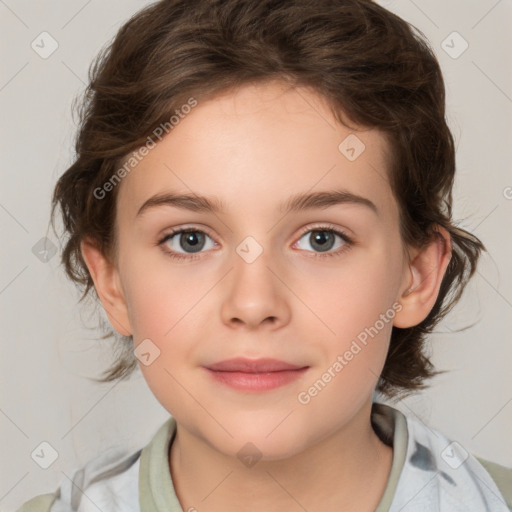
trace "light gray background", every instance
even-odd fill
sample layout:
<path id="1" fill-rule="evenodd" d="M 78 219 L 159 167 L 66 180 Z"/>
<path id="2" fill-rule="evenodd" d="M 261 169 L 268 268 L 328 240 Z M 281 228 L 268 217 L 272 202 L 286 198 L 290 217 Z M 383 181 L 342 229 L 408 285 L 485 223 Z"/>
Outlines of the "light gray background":
<path id="1" fill-rule="evenodd" d="M 114 36 L 119 26 L 147 2 L 132 0 L 46 1 L 0 0 L 2 63 L 0 81 L 2 165 L 0 216 L 2 243 L 0 274 L 0 303 L 2 340 L 0 430 L 1 440 L 0 511 L 12 510 L 37 493 L 53 492 L 71 472 L 110 446 L 143 447 L 168 415 L 151 393 L 139 371 L 129 382 L 99 385 L 87 381 L 84 376 L 98 376 L 111 360 L 109 341 L 94 341 L 95 332 L 84 328 L 95 320 L 76 304 L 79 296 L 59 265 L 57 254 L 44 264 L 31 252 L 34 245 L 46 234 L 59 247 L 52 230 L 47 234 L 51 194 L 57 178 L 71 162 L 75 126 L 71 116 L 71 101 L 84 89 L 89 64 L 102 46 Z M 512 73 L 510 64 L 512 5 L 511 0 L 448 1 L 398 0 L 379 2 L 425 32 L 440 60 L 446 81 L 449 124 L 456 138 L 458 171 L 455 192 L 455 217 L 489 247 L 459 306 L 441 323 L 432 339 L 433 358 L 438 367 L 451 372 L 435 379 L 429 390 L 395 406 L 449 435 L 475 454 L 512 467 L 512 381 L 510 376 L 512 313 L 512 287 L 510 222 L 512 211 L 512 176 L 510 170 L 512 139 Z M 48 59 L 42 59 L 30 46 L 42 31 L 48 31 L 60 46 Z M 58 459 L 47 469 L 41 469 L 30 455 L 45 440 L 58 451 Z M 467 50 L 455 60 L 440 45 L 455 30 L 470 44 Z M 461 333 L 451 332 L 475 321 L 477 325 Z"/>

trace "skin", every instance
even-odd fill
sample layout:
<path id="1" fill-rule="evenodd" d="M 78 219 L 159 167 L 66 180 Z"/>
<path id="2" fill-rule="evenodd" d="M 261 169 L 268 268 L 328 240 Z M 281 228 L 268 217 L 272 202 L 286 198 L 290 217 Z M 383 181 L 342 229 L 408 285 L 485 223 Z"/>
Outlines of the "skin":
<path id="1" fill-rule="evenodd" d="M 121 181 L 118 199 L 116 225 L 119 244 L 118 260 L 110 264 L 89 239 L 82 242 L 82 252 L 109 320 L 120 334 L 133 335 L 135 347 L 148 337 L 161 353 L 150 365 L 138 364 L 153 394 L 177 421 L 177 432 L 169 454 L 169 467 L 181 507 L 208 511 L 315 510 L 372 511 L 376 507 L 386 485 L 392 462 L 392 449 L 381 442 L 370 424 L 372 396 L 386 358 L 392 326 L 408 327 L 421 323 L 434 305 L 452 251 L 449 234 L 439 227 L 442 238 L 421 250 L 409 248 L 410 259 L 406 258 L 399 234 L 398 208 L 386 178 L 387 142 L 378 130 L 354 131 L 335 121 L 324 99 L 307 88 L 292 89 L 279 82 L 245 86 L 200 103 Z M 236 391 L 214 381 L 201 366 L 236 356 L 276 358 L 310 368 L 298 380 L 273 390 L 256 393 Z M 276 207 L 294 194 L 343 188 L 371 200 L 379 210 L 378 216 L 362 205 L 347 204 L 284 214 Z M 376 322 L 394 303 L 402 308 L 332 380 L 305 405 L 297 400 L 298 393 L 309 389 L 350 346 L 357 335 Z M 227 205 L 224 213 L 191 212 L 167 205 L 148 210 L 136 218 L 139 207 L 151 196 L 168 190 L 218 197 Z M 351 236 L 355 244 L 333 257 L 325 257 L 311 242 L 311 232 L 326 224 Z M 180 234 L 158 246 L 158 241 L 173 228 L 193 227 L 206 233 L 202 253 L 192 253 L 189 245 L 180 246 Z M 350 162 L 337 147 L 352 132 L 367 146 L 357 159 Z M 264 250 L 251 264 L 239 256 L 235 249 L 250 235 Z M 252 467 L 242 464 L 236 453 L 250 441 L 263 457 Z M 337 235 L 329 251 L 332 255 L 347 245 Z M 164 249 L 188 256 L 185 260 L 172 260 Z"/>

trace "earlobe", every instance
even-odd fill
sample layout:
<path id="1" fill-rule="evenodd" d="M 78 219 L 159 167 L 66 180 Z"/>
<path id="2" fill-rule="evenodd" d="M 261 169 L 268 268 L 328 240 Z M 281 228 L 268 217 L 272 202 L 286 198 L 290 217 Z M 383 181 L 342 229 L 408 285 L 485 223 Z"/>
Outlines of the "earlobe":
<path id="1" fill-rule="evenodd" d="M 437 230 L 439 235 L 424 248 L 418 252 L 409 266 L 409 282 L 406 288 L 398 298 L 398 302 L 402 305 L 402 309 L 396 314 L 393 325 L 400 328 L 412 327 L 422 322 L 428 315 L 436 302 L 445 272 L 451 258 L 452 245 L 449 233 L 442 227 L 438 225 Z"/>
<path id="2" fill-rule="evenodd" d="M 88 239 L 83 239 L 80 244 L 82 256 L 88 268 L 94 283 L 95 288 L 102 305 L 111 324 L 118 333 L 124 336 L 130 336 L 132 331 L 125 299 L 120 283 L 118 270 L 107 259 L 101 252 L 95 243 Z"/>

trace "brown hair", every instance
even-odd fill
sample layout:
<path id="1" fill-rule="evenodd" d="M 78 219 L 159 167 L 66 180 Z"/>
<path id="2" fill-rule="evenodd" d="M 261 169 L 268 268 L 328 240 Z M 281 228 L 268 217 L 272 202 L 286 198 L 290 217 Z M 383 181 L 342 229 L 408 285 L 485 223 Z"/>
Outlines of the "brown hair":
<path id="1" fill-rule="evenodd" d="M 445 120 L 445 89 L 439 63 L 422 32 L 371 0 L 161 0 L 141 10 L 123 25 L 110 45 L 104 47 L 92 64 L 80 111 L 80 125 L 76 140 L 76 160 L 59 179 L 54 190 L 51 217 L 53 226 L 55 207 L 60 204 L 65 231 L 69 236 L 61 256 L 67 275 L 84 290 L 80 303 L 94 285 L 79 248 L 83 238 L 91 238 L 111 263 L 117 260 L 115 213 L 118 185 L 102 200 L 94 193 L 115 175 L 131 153 L 147 142 L 157 126 L 168 124 L 171 115 L 193 97 L 197 102 L 248 83 L 282 80 L 293 86 L 308 86 L 326 99 L 337 121 L 348 126 L 348 119 L 360 126 L 382 130 L 389 142 L 389 181 L 400 210 L 400 234 L 405 245 L 422 248 L 437 236 L 436 225 L 443 226 L 452 237 L 452 256 L 444 276 L 435 306 L 421 323 L 409 328 L 393 327 L 389 350 L 377 390 L 392 397 L 425 387 L 424 380 L 437 374 L 425 352 L 425 339 L 439 321 L 455 305 L 476 268 L 481 249 L 487 250 L 478 238 L 453 224 L 451 208 L 455 165 L 454 140 Z M 116 362 L 99 382 L 128 378 L 137 365 L 131 337 L 121 337 Z M 105 323 L 106 337 L 119 335 Z"/>

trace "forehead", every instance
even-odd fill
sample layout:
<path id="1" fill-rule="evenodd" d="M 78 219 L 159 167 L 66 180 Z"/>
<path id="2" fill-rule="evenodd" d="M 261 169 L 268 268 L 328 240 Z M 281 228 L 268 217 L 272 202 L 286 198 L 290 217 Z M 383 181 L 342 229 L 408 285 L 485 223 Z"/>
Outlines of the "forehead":
<path id="1" fill-rule="evenodd" d="M 199 103 L 187 114 L 182 116 L 169 133 L 150 150 L 121 182 L 117 205 L 133 220 L 141 206 L 149 197 L 171 191 L 186 194 L 217 197 L 225 208 L 245 208 L 282 210 L 282 206 L 290 197 L 309 191 L 343 189 L 371 200 L 383 214 L 393 215 L 396 210 L 387 177 L 387 144 L 384 135 L 376 130 L 355 131 L 337 122 L 333 116 L 325 99 L 308 88 L 291 88 L 278 81 L 264 84 L 250 84 Z"/>

